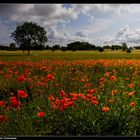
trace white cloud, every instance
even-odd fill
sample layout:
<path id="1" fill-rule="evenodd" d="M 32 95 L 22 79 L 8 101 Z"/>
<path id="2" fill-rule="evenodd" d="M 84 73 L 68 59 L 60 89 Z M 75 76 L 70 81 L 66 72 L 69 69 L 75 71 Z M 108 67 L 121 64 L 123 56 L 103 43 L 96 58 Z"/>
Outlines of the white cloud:
<path id="1" fill-rule="evenodd" d="M 81 13 L 85 15 L 91 16 L 94 15 L 95 12 L 97 14 L 98 12 L 98 16 L 101 14 L 105 13 L 109 13 L 113 15 L 115 14 L 116 15 L 135 14 L 140 12 L 140 5 L 138 4 L 73 4 L 72 6 L 74 10 L 75 11 L 79 13 Z"/>
<path id="2" fill-rule="evenodd" d="M 96 39 L 97 43 L 97 44 L 104 45 L 110 45 L 115 42 L 116 43 L 114 40 L 114 37 L 113 37 L 106 35 L 107 36 L 99 37 Z"/>
<path id="3" fill-rule="evenodd" d="M 14 5 L 8 4 L 10 5 L 0 5 L 0 15 L 5 16 L 3 15 L 9 16 L 10 19 L 18 23 L 20 22 L 29 21 L 33 21 L 38 23 L 40 20 L 41 22 L 39 23 L 45 24 L 57 24 L 59 22 L 65 23 L 70 22 L 70 21 L 78 18 L 79 11 L 77 14 L 73 8 L 68 8 L 68 9 L 62 6 L 64 5 L 60 4 L 18 4 Z"/>
<path id="4" fill-rule="evenodd" d="M 138 31 L 134 32 L 136 31 L 134 31 L 130 33 L 125 36 L 128 43 L 132 43 L 136 44 L 140 43 L 140 32 Z"/>
<path id="5" fill-rule="evenodd" d="M 88 36 L 85 30 L 80 31 L 75 33 L 75 34 L 72 35 L 67 32 L 68 31 L 60 32 L 59 32 L 55 29 L 49 29 L 48 32 L 48 44 L 52 46 L 53 45 L 58 44 L 63 45 L 67 45 L 69 43 L 76 41 L 89 41 L 88 37 L 86 36 Z M 77 34 L 78 32 L 78 36 Z"/>
<path id="6" fill-rule="evenodd" d="M 117 18 L 121 17 L 121 20 L 123 16 L 129 18 L 129 14 L 137 19 L 139 19 L 140 5 L 138 4 L 73 4 L 68 8 L 67 8 L 62 4 L 4 4 L 6 5 L 2 4 L 0 6 L 0 17 L 4 17 L 5 16 L 16 23 L 18 25 L 26 21 L 31 21 L 35 22 L 44 27 L 47 32 L 49 42 L 54 43 L 59 43 L 66 44 L 66 43 L 78 40 L 90 41 L 91 43 L 92 37 L 90 40 L 89 37 L 96 33 L 98 33 L 111 29 L 108 27 L 112 27 L 113 22 L 117 22 Z M 139 41 L 139 37 L 140 33 L 138 30 L 134 31 L 130 31 L 129 26 L 127 25 L 116 33 L 114 37 L 110 36 L 101 37 L 100 39 L 98 38 L 97 40 L 102 43 L 110 43 L 115 42 L 119 43 L 125 41 L 129 43 L 138 43 Z M 82 15 L 88 16 L 89 24 L 80 27 L 80 24 L 76 31 L 74 27 L 68 27 L 68 23 L 72 22 L 74 20 L 78 20 L 79 16 Z M 0 24 L 0 28 L 3 33 L 0 35 L 0 39 L 3 40 L 9 32 L 9 30 L 5 24 L 3 23 L 7 20 L 3 20 Z M 58 31 L 58 23 L 62 25 Z M 71 29 L 71 35 L 69 32 L 68 34 L 68 29 Z M 62 32 L 61 28 L 63 28 Z M 134 16 L 137 15 L 137 17 Z"/>
<path id="7" fill-rule="evenodd" d="M 82 31 L 78 31 L 75 35 L 81 37 L 87 37 L 88 35 L 86 30 L 80 30 Z"/>
<path id="8" fill-rule="evenodd" d="M 4 24 L 2 23 L 4 22 L 0 21 L 0 44 L 7 44 L 8 40 L 7 36 L 10 32 L 9 28 Z M 10 36 L 9 35 L 9 37 L 10 37 Z"/>
<path id="9" fill-rule="evenodd" d="M 126 12 L 124 11 L 129 12 L 130 12 L 133 10 L 130 11 L 130 9 L 134 8 L 133 7 L 133 5 L 130 6 L 130 4 L 73 4 L 72 6 L 75 11 L 79 13 L 81 13 L 85 15 L 88 15 L 89 17 L 90 13 L 94 14 L 95 11 L 99 13 L 99 14 L 103 13 L 107 13 L 109 12 L 113 14 L 115 13 L 116 14 L 120 14 L 122 12 Z M 135 7 L 136 11 L 135 9 L 136 12 L 139 8 L 140 7 Z"/>
<path id="10" fill-rule="evenodd" d="M 89 16 L 88 21 L 92 23 L 96 20 L 94 17 L 95 16 Z"/>
<path id="11" fill-rule="evenodd" d="M 0 16 L 5 16 L 10 18 L 8 19 L 10 19 L 18 25 L 22 25 L 21 24 L 26 21 L 31 21 L 35 22 L 44 27 L 46 31 L 48 31 L 50 32 L 47 32 L 49 41 L 51 42 L 58 43 L 63 41 L 64 39 L 64 43 L 67 39 L 69 40 L 73 40 L 73 38 L 71 37 L 67 37 L 69 36 L 68 33 L 59 33 L 59 35 L 57 29 L 56 31 L 57 25 L 58 23 L 62 23 L 64 29 L 65 26 L 66 28 L 66 24 L 73 20 L 77 19 L 80 13 L 79 12 L 75 12 L 75 10 L 73 7 L 69 8 L 64 7 L 62 4 L 18 4 L 14 5 L 10 4 L 8 5 L 0 5 Z M 2 25 L 1 28 L 3 28 Z M 51 32 L 50 30 L 51 28 Z"/>
<path id="12" fill-rule="evenodd" d="M 125 27 L 119 30 L 116 35 L 116 38 L 120 38 L 120 37 L 124 36 L 130 32 L 129 30 L 129 26 L 127 25 L 125 25 Z"/>
<path id="13" fill-rule="evenodd" d="M 114 37 L 106 35 L 106 36 L 98 38 L 97 41 L 103 45 L 110 44 L 120 44 L 124 42 L 129 43 L 127 44 L 135 45 L 140 44 L 140 29 L 134 30 L 130 30 L 129 26 L 127 25 L 126 25 L 118 31 Z"/>
<path id="14" fill-rule="evenodd" d="M 94 24 L 85 25 L 84 29 L 88 31 L 89 35 L 99 32 L 103 31 L 110 27 L 112 25 L 112 21 L 108 20 L 96 19 L 94 22 Z"/>
<path id="15" fill-rule="evenodd" d="M 123 6 L 122 6 L 119 4 L 72 4 L 72 6 L 68 8 L 65 7 L 61 4 L 10 4 L 6 5 L 0 5 L 0 15 L 6 15 L 10 17 L 12 21 L 18 22 L 31 21 L 35 21 L 39 22 L 41 19 L 42 23 L 43 23 L 47 21 L 47 24 L 49 21 L 50 25 L 52 22 L 56 24 L 59 22 L 63 22 L 65 23 L 69 22 L 78 18 L 79 14 L 83 14 L 89 16 L 91 16 L 92 20 L 94 17 L 95 16 L 90 14 L 92 14 L 96 11 L 100 13 L 103 13 L 112 11 L 116 12 L 117 9 L 119 9 L 119 7 L 123 7 L 123 8 L 120 9 L 128 9 Z M 137 9 L 139 8 L 134 8 Z"/>

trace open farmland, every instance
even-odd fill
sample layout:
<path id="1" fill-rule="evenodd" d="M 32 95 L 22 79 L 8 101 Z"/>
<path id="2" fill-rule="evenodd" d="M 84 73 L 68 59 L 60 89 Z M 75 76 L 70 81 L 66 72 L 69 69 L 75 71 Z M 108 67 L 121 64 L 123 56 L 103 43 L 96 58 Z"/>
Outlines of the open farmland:
<path id="1" fill-rule="evenodd" d="M 94 51 L 74 51 L 76 52 L 70 51 L 65 51 L 67 52 L 59 51 L 52 51 L 48 50 L 50 51 L 31 51 L 31 56 L 28 56 L 26 50 L 24 54 L 22 51 L 0 51 L 0 60 L 11 61 L 26 61 L 24 60 L 31 61 L 36 61 L 44 59 L 51 60 L 87 60 L 107 59 L 140 59 L 140 50 L 134 50 L 130 53 L 127 53 L 121 50 L 116 51 L 106 50 L 104 52 Z"/>
<path id="2" fill-rule="evenodd" d="M 60 51 L 32 51 L 30 56 L 28 56 L 19 51 L 14 52 L 0 51 L 0 101 L 0 135 L 13 136 L 26 136 L 30 135 L 37 136 L 43 135 L 47 136 L 52 135 L 61 135 L 65 136 L 76 135 L 78 136 L 83 135 L 94 135 L 98 136 L 105 135 L 126 135 L 131 136 L 140 134 L 140 119 L 139 121 L 140 113 L 140 52 L 135 50 L 129 53 L 118 51 L 107 51 L 100 53 L 96 51 L 80 51 L 72 52 L 68 51 L 64 52 Z"/>

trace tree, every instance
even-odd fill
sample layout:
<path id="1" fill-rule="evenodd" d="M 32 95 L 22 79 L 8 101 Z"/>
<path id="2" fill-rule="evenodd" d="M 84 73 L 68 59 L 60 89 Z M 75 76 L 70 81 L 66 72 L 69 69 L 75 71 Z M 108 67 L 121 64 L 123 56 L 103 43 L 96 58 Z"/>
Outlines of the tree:
<path id="1" fill-rule="evenodd" d="M 16 44 L 14 43 L 10 43 L 9 48 L 11 50 L 15 51 L 16 49 Z"/>
<path id="2" fill-rule="evenodd" d="M 122 42 L 122 47 L 123 51 L 127 50 L 128 48 L 127 44 L 124 42 L 123 44 Z"/>
<path id="3" fill-rule="evenodd" d="M 63 46 L 62 45 L 60 49 L 63 51 L 67 51 L 67 47 Z"/>
<path id="4" fill-rule="evenodd" d="M 45 44 L 47 41 L 46 32 L 43 27 L 41 27 L 35 23 L 31 22 L 26 22 L 22 25 L 17 27 L 15 31 L 12 33 L 11 34 L 12 39 L 15 40 L 15 41 L 17 44 L 23 51 L 24 53 L 24 50 L 28 50 L 28 55 L 30 55 L 30 51 L 32 47 L 33 48 L 37 46 L 37 48 L 39 44 L 40 46 Z"/>
<path id="5" fill-rule="evenodd" d="M 6 50 L 10 47 L 7 46 L 0 45 L 0 50 Z"/>
<path id="6" fill-rule="evenodd" d="M 46 45 L 45 49 L 48 50 L 50 49 L 50 46 L 48 45 Z"/>
<path id="7" fill-rule="evenodd" d="M 103 46 L 104 49 L 110 49 L 112 48 L 108 45 Z"/>
<path id="8" fill-rule="evenodd" d="M 59 50 L 60 49 L 60 45 L 57 44 L 52 47 L 56 50 Z"/>
<path id="9" fill-rule="evenodd" d="M 127 53 L 131 53 L 132 51 L 132 49 L 127 49 Z"/>
<path id="10" fill-rule="evenodd" d="M 76 51 L 77 48 L 78 50 L 79 45 L 79 41 L 77 42 L 75 42 L 67 44 L 67 49 L 70 50 Z"/>
<path id="11" fill-rule="evenodd" d="M 105 51 L 104 50 L 104 48 L 102 47 L 98 47 L 98 51 L 101 52 Z"/>
<path id="12" fill-rule="evenodd" d="M 52 51 L 56 51 L 55 50 L 52 46 L 51 49 Z"/>
<path id="13" fill-rule="evenodd" d="M 83 42 L 77 41 L 75 42 L 74 42 L 67 44 L 67 49 L 70 50 L 74 50 L 72 51 L 79 50 L 95 50 L 96 48 L 96 46 L 87 42 Z"/>
<path id="14" fill-rule="evenodd" d="M 42 44 L 32 44 L 31 49 L 32 50 L 44 50 L 45 48 L 46 47 Z"/>

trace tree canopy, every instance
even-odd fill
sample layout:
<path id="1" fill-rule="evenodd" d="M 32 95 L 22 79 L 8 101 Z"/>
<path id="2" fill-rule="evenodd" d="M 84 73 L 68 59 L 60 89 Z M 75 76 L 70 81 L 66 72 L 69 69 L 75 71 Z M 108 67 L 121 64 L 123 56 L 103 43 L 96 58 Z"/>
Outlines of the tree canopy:
<path id="1" fill-rule="evenodd" d="M 95 45 L 93 45 L 87 42 L 83 42 L 78 41 L 74 42 L 73 42 L 69 44 L 67 44 L 67 49 L 70 50 L 95 50 L 96 49 Z"/>
<path id="2" fill-rule="evenodd" d="M 41 27 L 35 23 L 31 22 L 25 22 L 23 25 L 19 26 L 18 25 L 16 29 L 11 35 L 12 39 L 16 42 L 19 47 L 24 51 L 24 50 L 28 50 L 28 54 L 30 54 L 30 50 L 33 49 L 35 49 L 36 45 L 38 48 L 38 46 L 42 46 L 45 45 L 46 41 L 47 43 L 47 39 L 46 32 L 43 27 Z"/>

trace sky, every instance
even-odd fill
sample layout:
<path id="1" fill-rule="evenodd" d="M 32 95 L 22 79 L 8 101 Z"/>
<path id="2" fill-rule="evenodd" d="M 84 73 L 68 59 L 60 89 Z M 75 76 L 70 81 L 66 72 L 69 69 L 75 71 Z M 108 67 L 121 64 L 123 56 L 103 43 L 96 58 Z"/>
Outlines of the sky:
<path id="1" fill-rule="evenodd" d="M 129 47 L 134 46 L 140 45 L 140 4 L 73 4 L 63 4 L 65 3 L 59 4 L 49 4 L 0 4 L 0 44 L 7 45 L 15 41 L 10 37 L 11 33 L 15 31 L 17 26 L 22 25 L 26 21 L 31 22 L 31 21 L 36 23 L 45 29 L 47 34 L 48 40 L 47 44 L 51 46 L 57 44 L 62 45 L 60 46 L 65 46 L 69 43 L 76 41 L 83 41 L 88 42 L 97 46 L 112 45 L 114 44 L 121 45 L 121 43 L 126 42 Z"/>

